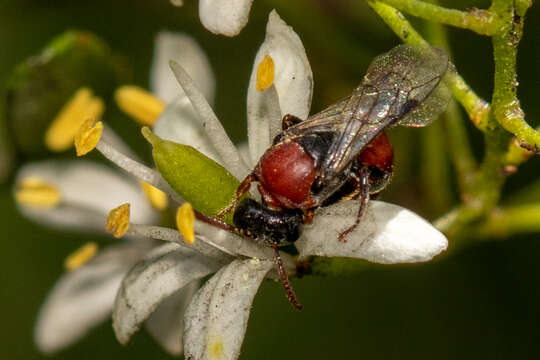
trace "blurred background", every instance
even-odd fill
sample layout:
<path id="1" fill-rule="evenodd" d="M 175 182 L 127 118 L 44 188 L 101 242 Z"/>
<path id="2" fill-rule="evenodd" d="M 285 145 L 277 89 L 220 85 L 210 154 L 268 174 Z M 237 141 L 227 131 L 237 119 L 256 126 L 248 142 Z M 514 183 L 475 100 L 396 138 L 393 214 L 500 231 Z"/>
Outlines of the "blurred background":
<path id="1" fill-rule="evenodd" d="M 217 88 L 215 110 L 233 139 L 240 143 L 245 137 L 245 114 L 247 86 L 255 54 L 264 37 L 268 13 L 274 8 L 302 39 L 313 70 L 315 85 L 312 112 L 316 112 L 347 95 L 360 81 L 371 59 L 399 43 L 398 39 L 363 1 L 333 0 L 258 0 L 253 3 L 249 23 L 235 39 L 213 35 L 203 28 L 198 17 L 197 0 L 185 0 L 184 7 L 176 7 L 166 0 L 75 1 L 71 0 L 2 0 L 0 4 L 0 84 L 2 88 L 0 135 L 1 143 L 0 228 L 2 232 L 0 250 L 0 320 L 0 359 L 114 359 L 171 359 L 143 330 L 125 347 L 118 344 L 109 321 L 94 330 L 81 341 L 54 356 L 41 356 L 33 342 L 33 329 L 38 310 L 50 288 L 62 272 L 65 257 L 88 240 L 107 245 L 115 241 L 105 236 L 52 230 L 25 219 L 17 212 L 12 195 L 13 178 L 17 168 L 25 162 L 54 156 L 42 148 L 44 125 L 37 119 L 14 116 L 4 90 L 13 84 L 15 67 L 42 50 L 55 37 L 73 29 L 90 31 L 108 44 L 114 57 L 114 74 L 101 79 L 90 70 L 79 75 L 102 83 L 99 92 L 106 100 L 108 121 L 142 158 L 150 162 L 150 150 L 138 132 L 139 126 L 116 108 L 110 96 L 117 84 L 132 83 L 147 88 L 155 34 L 162 29 L 184 32 L 196 38 L 207 54 L 216 75 Z M 353 276 L 338 278 L 307 277 L 293 283 L 305 309 L 299 314 L 285 300 L 279 283 L 265 282 L 256 298 L 240 359 L 328 359 L 351 358 L 380 359 L 475 359 L 540 358 L 540 234 L 533 233 L 504 239 L 477 239 L 457 244 L 451 243 L 449 251 L 430 263 L 399 266 L 366 265 L 366 270 Z M 431 220 L 442 214 L 457 202 L 454 174 L 447 158 L 442 159 L 448 175 L 440 179 L 433 179 L 426 165 L 432 131 L 416 129 L 393 129 L 391 133 L 397 158 L 394 180 L 383 198 L 414 210 Z M 457 69 L 481 97 L 490 100 L 493 68 L 490 39 L 468 31 L 448 28 L 447 34 Z M 519 96 L 530 125 L 539 126 L 540 106 L 537 96 L 540 85 L 540 8 L 535 5 L 529 10 L 519 54 Z M 539 177 L 540 159 L 532 158 L 505 184 L 503 202 L 523 197 L 524 189 L 540 189 Z M 489 7 L 488 1 L 443 1 L 443 5 L 460 9 Z M 467 121 L 467 126 L 478 159 L 482 157 L 482 137 Z M 61 104 L 68 99 L 65 94 L 49 94 L 52 104 Z M 410 18 L 419 31 L 426 30 L 424 22 Z M 447 154 L 446 141 L 430 145 L 439 146 Z M 72 150 L 54 157 L 75 157 Z M 50 106 L 51 115 L 58 111 L 58 105 Z M 527 196 L 527 201 L 539 201 L 539 197 Z"/>

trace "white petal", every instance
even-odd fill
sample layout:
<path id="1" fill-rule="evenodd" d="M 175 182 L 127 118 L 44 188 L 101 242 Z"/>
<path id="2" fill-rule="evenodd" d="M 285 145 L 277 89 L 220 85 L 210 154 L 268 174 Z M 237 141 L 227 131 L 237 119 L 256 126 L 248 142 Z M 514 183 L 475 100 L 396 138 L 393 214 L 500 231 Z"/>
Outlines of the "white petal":
<path id="1" fill-rule="evenodd" d="M 197 234 L 205 238 L 210 239 L 217 245 L 222 247 L 235 254 L 248 257 L 273 260 L 274 258 L 274 253 L 271 247 L 262 241 L 257 241 L 243 237 L 237 235 L 208 224 L 197 220 L 195 223 L 195 230 Z M 293 271 L 295 268 L 295 263 L 290 255 L 286 253 L 281 253 L 282 260 L 285 268 L 289 271 Z"/>
<path id="2" fill-rule="evenodd" d="M 182 342 L 184 323 L 184 314 L 187 307 L 191 301 L 193 296 L 199 287 L 199 281 L 194 281 L 178 291 L 163 301 L 145 323 L 145 327 L 155 340 L 172 355 L 180 355 L 183 349 Z"/>
<path id="3" fill-rule="evenodd" d="M 222 162 L 211 140 L 202 126 L 197 114 L 194 109 L 190 101 L 185 95 L 180 95 L 174 102 L 167 106 L 156 122 L 153 129 L 155 134 L 166 140 L 191 146 L 212 159 L 221 164 Z M 178 85 L 175 81 L 175 85 L 178 89 Z"/>
<path id="4" fill-rule="evenodd" d="M 279 119 L 272 120 L 280 122 L 283 115 L 291 114 L 303 119 L 307 118 L 310 109 L 313 89 L 313 75 L 304 48 L 300 39 L 293 29 L 284 22 L 274 10 L 270 14 L 266 30 L 266 37 L 256 56 L 249 84 L 247 106 L 249 135 L 256 134 L 258 130 L 253 130 L 258 126 L 257 117 L 263 112 L 267 102 L 265 92 L 256 91 L 257 69 L 262 60 L 268 55 L 273 59 L 275 66 L 275 77 L 274 84 L 278 93 L 281 115 Z M 279 129 L 281 124 L 270 124 L 270 129 Z"/>
<path id="5" fill-rule="evenodd" d="M 176 244 L 166 244 L 156 249 L 143 260 L 136 264 L 129 272 L 124 279 L 115 301 L 113 313 L 113 327 L 120 343 L 126 344 L 130 338 L 139 328 L 142 323 L 148 318 L 161 302 L 191 282 L 216 271 L 218 267 L 213 260 L 202 256 L 195 252 L 184 248 Z"/>
<path id="6" fill-rule="evenodd" d="M 136 223 L 150 223 L 157 221 L 158 213 L 154 211 L 142 191 L 139 183 L 129 177 L 104 166 L 88 160 L 62 161 L 49 160 L 24 165 L 17 175 L 17 181 L 30 177 L 37 177 L 59 189 L 61 194 L 61 204 L 53 209 L 41 209 L 18 205 L 21 212 L 25 215 L 36 221 L 65 229 L 67 227 L 86 230 L 104 230 L 107 216 L 110 210 L 123 203 L 129 202 L 131 206 L 131 220 Z"/>
<path id="7" fill-rule="evenodd" d="M 247 23 L 250 10 L 253 0 L 199 0 L 199 14 L 201 22 L 208 30 L 216 34 L 220 34 L 228 36 L 237 36 Z"/>
<path id="8" fill-rule="evenodd" d="M 253 299 L 262 281 L 268 272 L 274 265 L 272 261 L 262 261 L 254 259 L 236 260 L 216 273 L 197 293 L 186 311 L 184 341 L 186 358 L 191 358 L 199 360 L 208 359 L 234 360 L 238 358 L 245 333 Z"/>
<path id="9" fill-rule="evenodd" d="M 271 87 L 262 92 L 248 93 L 248 107 L 247 111 L 248 123 L 248 133 L 250 156 L 255 161 L 259 159 L 270 146 L 274 137 L 281 131 L 281 118 L 282 120 L 279 97 L 274 83 Z"/>
<path id="10" fill-rule="evenodd" d="M 182 66 L 172 61 L 170 65 L 174 74 L 180 85 L 185 91 L 198 115 L 201 125 L 212 140 L 218 153 L 228 169 L 233 175 L 239 179 L 243 179 L 249 172 L 249 170 L 232 142 L 226 133 L 222 125 L 209 104 L 196 86 L 191 78 Z"/>
<path id="11" fill-rule="evenodd" d="M 151 71 L 150 88 L 153 93 L 166 103 L 170 103 L 181 95 L 185 95 L 182 89 L 179 88 L 169 67 L 169 61 L 173 60 L 182 65 L 190 75 L 207 100 L 213 104 L 215 89 L 215 78 L 211 67 L 207 57 L 196 41 L 191 37 L 185 34 L 162 31 L 156 37 L 153 61 Z"/>
<path id="12" fill-rule="evenodd" d="M 61 349 L 82 337 L 86 332 L 106 319 L 111 312 L 116 294 L 122 279 L 130 268 L 148 248 L 137 243 L 133 242 L 119 246 L 112 246 L 99 253 L 93 260 L 81 267 L 65 274 L 60 278 L 48 296 L 39 313 L 34 333 L 36 344 L 42 352 L 51 353 Z"/>
<path id="13" fill-rule="evenodd" d="M 255 165 L 252 160 L 250 156 L 250 154 L 249 145 L 247 141 L 243 141 L 243 142 L 237 145 L 237 149 L 245 163 L 251 168 Z"/>
<path id="14" fill-rule="evenodd" d="M 301 238 L 295 243 L 302 258 L 311 255 L 333 257 L 349 257 L 365 259 L 372 262 L 388 264 L 393 263 L 403 263 L 424 262 L 429 260 L 446 249 L 448 244 L 447 238 L 428 222 L 414 213 L 399 206 L 379 201 L 370 201 L 367 211 L 356 230 L 349 234 L 346 243 L 338 241 L 338 234 L 352 225 L 356 217 L 358 206 L 358 201 L 345 201 L 319 210 L 315 215 L 313 224 L 304 226 Z"/>

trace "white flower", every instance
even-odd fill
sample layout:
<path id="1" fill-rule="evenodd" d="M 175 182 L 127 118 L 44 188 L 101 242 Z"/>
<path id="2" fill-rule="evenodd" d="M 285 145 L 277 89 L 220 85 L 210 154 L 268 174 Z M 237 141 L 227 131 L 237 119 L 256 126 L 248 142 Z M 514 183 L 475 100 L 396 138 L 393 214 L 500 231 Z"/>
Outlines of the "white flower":
<path id="1" fill-rule="evenodd" d="M 247 23 L 251 7 L 253 0 L 199 0 L 199 14 L 201 22 L 208 30 L 216 34 L 220 34 L 228 36 L 237 36 Z"/>
<path id="2" fill-rule="evenodd" d="M 15 192 L 19 209 L 27 217 L 43 224 L 63 229 L 72 229 L 104 233 L 107 216 L 112 208 L 128 201 L 131 205 L 131 220 L 139 224 L 154 224 L 159 221 L 159 212 L 153 209 L 141 188 L 140 182 L 118 171 L 88 160 L 56 161 L 49 160 L 22 166 L 17 176 Z M 89 330 L 109 317 L 121 282 L 131 268 L 145 256 L 153 256 L 156 242 L 135 235 L 126 241 L 105 248 L 89 261 L 61 276 L 47 298 L 40 311 L 35 328 L 35 340 L 41 352 L 50 353 L 55 352 L 71 344 L 86 334 Z M 170 76 L 164 77 L 163 67 L 169 72 L 168 60 L 174 59 L 191 69 L 199 86 L 205 90 L 205 95 L 211 99 L 214 92 L 214 78 L 208 61 L 196 42 L 186 35 L 163 32 L 157 35 L 151 77 L 152 91 L 167 102 L 174 101 L 170 108 L 189 102 L 173 80 L 175 88 L 171 89 Z M 146 326 L 152 336 L 172 354 L 179 354 L 182 350 L 181 341 L 183 312 L 198 285 L 196 281 L 163 303 L 146 322 Z M 129 148 L 107 128 L 103 137 L 127 154 L 131 154 Z"/>
<path id="3" fill-rule="evenodd" d="M 195 225 L 197 241 L 188 246 L 177 231 L 166 228 L 132 225 L 128 233 L 173 242 L 155 250 L 133 268 L 124 279 L 116 300 L 113 316 L 113 324 L 117 337 L 124 344 L 161 303 L 175 304 L 171 298 L 194 282 L 217 271 L 196 294 L 188 306 L 184 318 L 184 350 L 187 359 L 235 359 L 239 356 L 253 299 L 263 279 L 276 277 L 273 251 L 268 247 L 196 220 Z M 179 111 L 174 104 L 169 106 L 156 125 L 181 128 L 185 122 L 189 123 L 190 132 L 197 135 L 183 141 L 211 155 L 240 180 L 247 175 L 279 130 L 282 115 L 289 113 L 305 118 L 309 113 L 313 83 L 312 75 L 302 43 L 294 31 L 273 11 L 269 18 L 266 37 L 257 54 L 249 86 L 247 112 L 250 156 L 245 160 L 228 137 L 204 96 L 180 64 L 171 64 L 174 73 L 195 111 Z M 349 235 L 346 245 L 337 241 L 337 235 L 352 224 L 356 217 L 358 204 L 352 200 L 319 209 L 311 225 L 306 226 L 296 245 L 299 251 L 299 258 L 314 256 L 332 256 L 356 258 L 383 263 L 395 263 L 428 261 L 447 247 L 447 239 L 425 220 L 406 209 L 382 202 L 371 201 L 361 225 Z M 167 192 L 173 198 L 178 197 L 159 175 L 127 158 L 113 148 L 107 141 L 101 140 L 96 148 L 118 165 Z M 258 91 L 256 74 L 260 64 L 268 54 L 275 62 L 275 77 L 272 85 L 265 91 Z M 286 253 L 282 253 L 285 270 L 292 275 L 295 271 L 295 259 Z"/>

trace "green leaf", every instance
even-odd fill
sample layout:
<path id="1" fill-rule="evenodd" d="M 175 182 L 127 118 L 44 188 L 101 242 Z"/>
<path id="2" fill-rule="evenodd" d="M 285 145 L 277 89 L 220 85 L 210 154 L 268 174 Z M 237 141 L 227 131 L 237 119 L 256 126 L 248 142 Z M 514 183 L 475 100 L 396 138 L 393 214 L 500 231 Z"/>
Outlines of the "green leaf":
<path id="1" fill-rule="evenodd" d="M 94 94 L 105 99 L 110 98 L 122 75 L 119 71 L 120 67 L 117 63 L 118 59 L 114 57 L 109 47 L 100 39 L 91 33 L 80 31 L 69 31 L 54 39 L 39 55 L 28 59 L 16 67 L 8 82 L 7 89 L 7 104 L 5 112 L 8 128 L 18 151 L 27 154 L 39 154 L 45 150 L 43 135 L 46 130 L 61 108 L 76 90 L 84 86 L 91 88 Z"/>
<path id="2" fill-rule="evenodd" d="M 142 132 L 145 137 L 153 146 L 152 154 L 157 168 L 163 177 L 179 195 L 192 204 L 194 209 L 208 216 L 215 216 L 232 202 L 240 182 L 222 166 L 190 146 L 164 140 L 153 134 L 149 128 L 145 127 Z M 223 220 L 228 223 L 232 224 L 232 214 L 228 214 Z"/>

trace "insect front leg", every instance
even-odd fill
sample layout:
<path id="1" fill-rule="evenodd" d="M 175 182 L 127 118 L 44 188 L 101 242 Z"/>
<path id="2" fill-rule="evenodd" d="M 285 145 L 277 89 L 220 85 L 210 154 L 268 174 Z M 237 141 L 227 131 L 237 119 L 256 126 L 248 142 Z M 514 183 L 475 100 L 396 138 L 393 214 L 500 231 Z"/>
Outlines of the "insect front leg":
<path id="1" fill-rule="evenodd" d="M 351 179 L 355 181 L 356 185 L 359 190 L 358 196 L 360 204 L 358 211 L 357 216 L 353 225 L 338 235 L 338 240 L 342 242 L 347 242 L 346 236 L 350 233 L 355 230 L 363 216 L 367 208 L 367 205 L 370 197 L 369 190 L 369 177 L 370 173 L 368 167 L 364 166 L 360 170 L 358 174 L 354 173 L 351 173 Z"/>
<path id="2" fill-rule="evenodd" d="M 227 214 L 235 209 L 240 201 L 243 195 L 244 195 L 249 191 L 251 183 L 258 180 L 254 172 L 252 172 L 241 182 L 237 189 L 234 197 L 230 204 L 225 208 L 220 211 L 216 216 L 217 220 L 222 220 Z"/>

